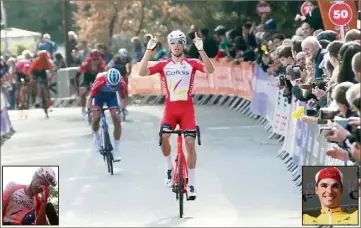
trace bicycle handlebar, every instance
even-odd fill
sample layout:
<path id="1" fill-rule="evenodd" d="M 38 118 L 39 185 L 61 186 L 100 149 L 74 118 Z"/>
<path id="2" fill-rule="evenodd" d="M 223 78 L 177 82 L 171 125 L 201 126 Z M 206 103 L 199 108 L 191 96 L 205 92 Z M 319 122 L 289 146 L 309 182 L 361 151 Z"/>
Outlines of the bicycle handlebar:
<path id="1" fill-rule="evenodd" d="M 180 130 L 182 129 L 176 130 L 172 130 L 162 127 L 161 128 L 159 134 L 159 146 L 163 145 L 162 144 L 162 135 L 165 134 L 178 134 L 176 135 L 181 136 L 183 134 L 192 133 L 196 133 L 196 137 L 197 139 L 198 145 L 201 145 L 200 129 L 198 125 L 196 126 L 196 130 Z"/>

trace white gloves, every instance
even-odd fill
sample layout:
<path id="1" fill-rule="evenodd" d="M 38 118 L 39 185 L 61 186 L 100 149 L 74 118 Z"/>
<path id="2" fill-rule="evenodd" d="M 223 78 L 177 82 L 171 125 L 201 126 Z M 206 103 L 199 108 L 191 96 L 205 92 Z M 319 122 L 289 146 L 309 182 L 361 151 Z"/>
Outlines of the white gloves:
<path id="1" fill-rule="evenodd" d="M 194 38 L 193 42 L 198 50 L 198 51 L 202 51 L 203 49 L 203 40 L 197 36 L 197 34 L 195 31 L 195 40 Z"/>
<path id="2" fill-rule="evenodd" d="M 154 37 L 150 39 L 147 45 L 147 50 L 153 50 L 155 48 L 158 41 L 156 38 L 157 37 Z"/>

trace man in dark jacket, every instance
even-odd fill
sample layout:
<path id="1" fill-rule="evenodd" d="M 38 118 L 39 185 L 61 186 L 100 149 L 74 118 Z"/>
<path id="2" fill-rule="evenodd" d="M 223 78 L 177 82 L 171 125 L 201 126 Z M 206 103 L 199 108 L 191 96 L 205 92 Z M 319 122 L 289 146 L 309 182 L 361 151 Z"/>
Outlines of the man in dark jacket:
<path id="1" fill-rule="evenodd" d="M 216 57 L 218 50 L 218 42 L 214 39 L 209 37 L 209 30 L 206 28 L 204 28 L 200 30 L 201 36 L 203 40 L 203 47 L 205 51 L 209 58 L 213 58 Z"/>

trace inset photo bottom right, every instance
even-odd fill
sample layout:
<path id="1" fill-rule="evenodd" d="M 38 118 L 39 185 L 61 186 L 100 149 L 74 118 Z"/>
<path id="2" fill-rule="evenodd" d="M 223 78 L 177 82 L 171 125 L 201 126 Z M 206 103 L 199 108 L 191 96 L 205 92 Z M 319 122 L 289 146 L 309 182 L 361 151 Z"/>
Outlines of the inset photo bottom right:
<path id="1" fill-rule="evenodd" d="M 2 217 L 2 225 L 59 225 L 59 188 L 58 179 L 59 166 L 2 166 L 2 206 L 3 210 Z"/>
<path id="2" fill-rule="evenodd" d="M 302 177 L 302 216 L 303 218 L 302 225 L 352 225 L 354 226 L 359 224 L 359 166 L 338 166 L 334 167 L 326 166 L 303 166 Z"/>

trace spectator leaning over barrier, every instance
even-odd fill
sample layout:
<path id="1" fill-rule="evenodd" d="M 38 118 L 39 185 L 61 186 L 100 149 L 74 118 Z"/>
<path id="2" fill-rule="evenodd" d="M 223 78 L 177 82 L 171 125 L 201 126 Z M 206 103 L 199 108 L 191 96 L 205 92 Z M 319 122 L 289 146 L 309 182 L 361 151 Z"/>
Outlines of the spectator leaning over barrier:
<path id="1" fill-rule="evenodd" d="M 361 38 L 361 31 L 360 31 L 357 29 L 352 29 L 348 31 L 345 36 L 345 42 L 355 41 L 356 40 L 360 40 Z"/>
<path id="2" fill-rule="evenodd" d="M 37 46 L 37 51 L 46 50 L 50 55 L 52 58 L 55 51 L 56 53 L 57 48 L 55 42 L 51 41 L 51 36 L 48 34 L 44 34 L 42 40 L 41 39 Z"/>
<path id="3" fill-rule="evenodd" d="M 197 49 L 194 43 L 193 42 L 189 42 L 186 47 L 185 50 L 186 56 L 188 56 L 190 58 L 195 58 L 195 59 L 199 58 L 199 54 Z M 188 40 L 194 40 L 195 38 L 195 33 L 191 32 L 189 32 L 188 35 Z"/>
<path id="4" fill-rule="evenodd" d="M 356 82 L 354 73 L 353 73 L 351 64 L 353 56 L 361 51 L 361 45 L 355 42 L 349 42 L 344 44 L 341 48 L 339 52 L 340 60 L 341 61 L 339 69 L 339 73 L 337 77 L 337 82 L 339 83 L 347 81 L 352 82 Z"/>
<path id="5" fill-rule="evenodd" d="M 69 31 L 68 33 L 68 37 L 71 49 L 72 50 L 76 48 L 78 43 L 77 38 L 78 40 L 76 33 L 73 31 Z"/>
<path id="6" fill-rule="evenodd" d="M 106 47 L 103 43 L 99 43 L 95 45 L 95 48 L 100 52 L 103 59 L 106 65 L 108 63 L 112 60 L 113 57 L 113 54 L 109 52 L 107 45 Z"/>
<path id="7" fill-rule="evenodd" d="M 327 48 L 328 53 L 328 58 L 330 62 L 333 66 L 334 68 L 329 84 L 331 86 L 335 83 L 337 82 L 337 78 L 339 73 L 339 63 L 340 63 L 338 54 L 340 50 L 344 43 L 344 42 L 339 40 L 335 40 L 329 44 Z"/>
<path id="8" fill-rule="evenodd" d="M 143 52 L 143 48 L 141 42 L 138 37 L 133 37 L 131 40 L 131 42 L 133 45 L 134 50 L 135 54 L 134 58 L 134 62 L 140 62 L 142 58 L 144 53 Z"/>
<path id="9" fill-rule="evenodd" d="M 338 124 L 334 122 L 329 122 L 328 125 L 332 128 L 332 132 L 325 138 L 338 144 L 326 151 L 326 154 L 331 157 L 337 159 L 344 161 L 350 160 L 355 163 L 359 165 L 361 161 L 360 150 L 360 112 L 361 106 L 360 83 L 354 85 L 346 92 L 346 96 L 348 103 L 352 106 L 353 110 L 357 111 L 359 117 L 351 117 L 347 119 L 349 120 L 348 124 L 352 126 L 352 132 L 348 131 Z"/>
<path id="10" fill-rule="evenodd" d="M 323 73 L 322 69 L 319 68 L 319 66 L 323 59 L 326 52 L 326 50 L 323 50 L 316 37 L 310 36 L 304 39 L 302 43 L 302 48 L 303 50 L 306 54 L 306 58 L 307 58 L 313 61 L 314 65 L 315 74 L 315 78 L 317 79 L 322 77 Z"/>
<path id="11" fill-rule="evenodd" d="M 218 45 L 219 45 L 217 41 L 213 38 L 209 37 L 209 30 L 206 28 L 202 28 L 200 31 L 200 36 L 203 40 L 203 43 L 204 49 L 206 53 L 209 57 L 209 58 L 213 58 L 216 57 L 218 50 Z"/>
<path id="12" fill-rule="evenodd" d="M 302 34 L 304 39 L 310 36 L 312 36 L 312 35 L 314 31 L 307 22 L 304 22 L 301 27 L 302 29 Z"/>
<path id="13" fill-rule="evenodd" d="M 356 54 L 355 54 L 352 60 L 352 69 L 354 73 L 355 77 L 355 80 L 360 83 L 361 81 L 361 52 L 360 52 Z"/>
<path id="14" fill-rule="evenodd" d="M 216 61 L 220 58 L 224 57 L 227 55 L 226 52 L 227 45 L 228 43 L 226 37 L 226 29 L 224 26 L 220 25 L 219 26 L 218 25 L 214 31 L 216 35 L 216 39 L 219 44 L 218 52 L 216 56 Z"/>
<path id="15" fill-rule="evenodd" d="M 77 46 L 77 47 L 79 51 L 79 57 L 78 57 L 81 64 L 84 61 L 89 54 L 90 53 L 90 49 L 88 47 L 87 41 L 82 40 L 81 42 L 80 40 Z"/>

